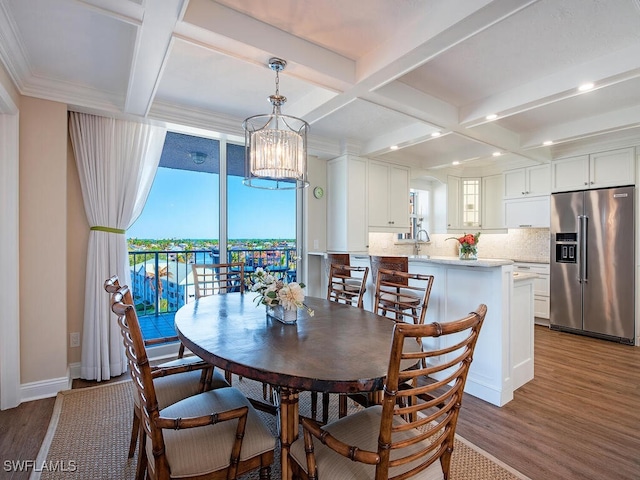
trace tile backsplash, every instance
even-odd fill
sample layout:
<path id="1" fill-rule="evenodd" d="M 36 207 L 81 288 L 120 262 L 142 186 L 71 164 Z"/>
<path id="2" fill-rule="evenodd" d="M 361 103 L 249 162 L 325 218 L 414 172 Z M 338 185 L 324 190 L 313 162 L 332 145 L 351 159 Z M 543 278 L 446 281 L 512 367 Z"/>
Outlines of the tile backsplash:
<path id="1" fill-rule="evenodd" d="M 482 233 L 478 245 L 478 258 L 506 258 L 521 262 L 546 263 L 550 262 L 550 237 L 549 229 L 541 228 L 539 229 L 511 229 L 505 234 Z M 397 235 L 388 233 L 369 233 L 369 253 L 373 255 L 415 255 L 414 243 L 410 241 L 397 241 Z M 457 256 L 457 242 L 447 238 L 462 236 L 447 234 L 432 234 L 430 243 L 421 244 L 420 254 L 436 256 Z"/>

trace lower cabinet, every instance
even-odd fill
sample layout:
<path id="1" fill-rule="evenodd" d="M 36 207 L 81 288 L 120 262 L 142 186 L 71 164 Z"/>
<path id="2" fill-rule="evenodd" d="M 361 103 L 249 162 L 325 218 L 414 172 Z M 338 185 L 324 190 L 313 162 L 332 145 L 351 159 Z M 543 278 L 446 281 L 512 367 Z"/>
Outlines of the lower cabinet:
<path id="1" fill-rule="evenodd" d="M 518 262 L 514 264 L 514 272 L 533 273 L 537 274 L 537 277 L 534 281 L 534 310 L 535 320 L 537 324 L 548 326 L 550 310 L 550 266 L 546 264 Z"/>
<path id="2" fill-rule="evenodd" d="M 524 278 L 519 281 L 514 281 L 513 286 L 511 321 L 511 373 L 514 390 L 520 387 L 534 378 L 534 279 Z"/>

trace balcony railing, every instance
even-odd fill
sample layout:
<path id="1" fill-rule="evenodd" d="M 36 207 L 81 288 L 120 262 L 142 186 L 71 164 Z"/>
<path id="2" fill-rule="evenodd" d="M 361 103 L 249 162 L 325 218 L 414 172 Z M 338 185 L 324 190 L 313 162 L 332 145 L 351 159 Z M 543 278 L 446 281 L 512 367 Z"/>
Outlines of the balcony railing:
<path id="1" fill-rule="evenodd" d="M 191 265 L 195 263 L 220 263 L 219 251 L 213 250 L 168 250 L 164 251 L 129 251 L 129 263 L 131 270 L 131 289 L 145 339 L 159 338 L 172 335 L 175 312 L 182 306 L 195 298 L 195 293 Z M 297 272 L 296 251 L 295 246 L 269 249 L 229 249 L 226 262 L 245 262 L 245 272 L 250 273 L 261 267 L 280 274 L 289 281 L 295 281 Z"/>

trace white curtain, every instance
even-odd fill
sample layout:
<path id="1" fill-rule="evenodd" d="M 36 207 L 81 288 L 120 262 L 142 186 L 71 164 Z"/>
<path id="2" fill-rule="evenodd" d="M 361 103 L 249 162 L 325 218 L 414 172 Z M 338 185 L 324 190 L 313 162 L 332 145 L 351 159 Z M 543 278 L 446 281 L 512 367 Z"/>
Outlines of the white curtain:
<path id="1" fill-rule="evenodd" d="M 104 281 L 114 274 L 118 275 L 122 284 L 130 285 L 131 280 L 125 231 L 133 224 L 142 211 L 155 175 L 160 158 L 166 133 L 164 128 L 149 125 L 80 113 L 70 112 L 70 134 L 80 179 L 86 215 L 91 229 L 88 248 L 84 298 L 85 302 L 81 364 L 81 378 L 100 381 L 124 373 L 128 368 L 119 328 L 110 310 L 110 298 L 103 288 Z"/>

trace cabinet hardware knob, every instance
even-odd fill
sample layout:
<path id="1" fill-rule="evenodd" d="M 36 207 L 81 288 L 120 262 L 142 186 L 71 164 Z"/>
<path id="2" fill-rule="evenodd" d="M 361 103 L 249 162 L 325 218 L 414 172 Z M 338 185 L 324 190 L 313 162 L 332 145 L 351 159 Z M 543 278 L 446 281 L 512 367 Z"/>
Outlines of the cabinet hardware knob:
<path id="1" fill-rule="evenodd" d="M 525 194 L 524 190 L 522 193 L 521 191 L 522 195 L 526 195 Z"/>
<path id="2" fill-rule="evenodd" d="M 584 182 L 584 185 L 588 185 L 588 182 Z"/>
<path id="3" fill-rule="evenodd" d="M 591 180 L 590 184 L 594 184 L 596 182 L 592 181 Z"/>

